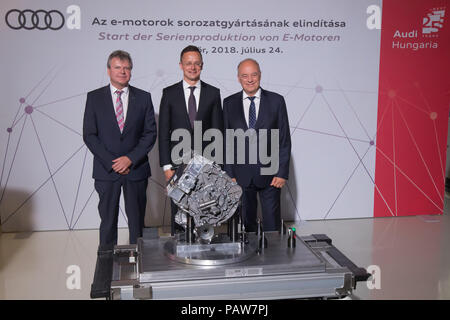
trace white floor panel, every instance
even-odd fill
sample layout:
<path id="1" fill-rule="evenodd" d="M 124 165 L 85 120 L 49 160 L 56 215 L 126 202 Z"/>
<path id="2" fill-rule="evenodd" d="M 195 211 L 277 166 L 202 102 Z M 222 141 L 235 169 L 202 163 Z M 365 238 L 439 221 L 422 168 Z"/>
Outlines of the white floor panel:
<path id="1" fill-rule="evenodd" d="M 365 283 L 358 283 L 353 299 L 450 299 L 450 215 L 446 213 L 441 216 L 423 216 L 315 221 L 307 221 L 298 226 L 298 235 L 322 233 L 330 237 L 334 245 L 356 264 L 361 267 L 377 266 L 380 272 L 377 283 L 381 289 L 371 288 Z M 98 229 L 78 231 L 34 232 L 26 233 L 0 233 L 0 299 L 89 299 L 90 288 L 94 274 L 98 241 Z M 119 229 L 119 244 L 126 244 L 128 240 L 128 229 Z M 73 281 L 74 270 L 79 270 L 80 287 L 76 288 L 77 283 Z"/>

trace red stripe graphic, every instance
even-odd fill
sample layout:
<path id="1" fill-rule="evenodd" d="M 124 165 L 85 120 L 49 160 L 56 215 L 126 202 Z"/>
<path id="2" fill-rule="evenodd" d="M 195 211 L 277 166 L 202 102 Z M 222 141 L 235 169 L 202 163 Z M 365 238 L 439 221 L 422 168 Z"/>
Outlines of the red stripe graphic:
<path id="1" fill-rule="evenodd" d="M 379 83 L 377 149 L 376 158 L 374 216 L 401 216 L 431 214 L 443 214 L 447 132 L 450 98 L 450 6 L 448 1 L 442 0 L 423 1 L 419 0 L 384 0 L 383 5 L 380 63 L 380 78 Z"/>

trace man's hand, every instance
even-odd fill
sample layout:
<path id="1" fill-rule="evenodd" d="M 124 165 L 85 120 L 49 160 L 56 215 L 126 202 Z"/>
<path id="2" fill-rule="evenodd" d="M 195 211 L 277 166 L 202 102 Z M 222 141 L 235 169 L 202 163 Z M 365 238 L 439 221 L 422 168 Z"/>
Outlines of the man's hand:
<path id="1" fill-rule="evenodd" d="M 175 170 L 169 169 L 167 170 L 164 171 L 164 172 L 166 180 L 167 183 L 170 179 L 171 179 L 175 172 Z"/>
<path id="2" fill-rule="evenodd" d="M 112 169 L 116 172 L 120 174 L 126 174 L 129 172 L 129 167 L 130 167 L 132 163 L 130 159 L 126 156 L 122 156 L 113 160 L 113 162 Z"/>
<path id="3" fill-rule="evenodd" d="M 119 174 L 123 175 L 127 175 L 130 171 L 129 167 L 128 169 L 127 169 L 122 173 Z"/>
<path id="4" fill-rule="evenodd" d="M 285 185 L 286 181 L 285 179 L 278 177 L 274 177 L 272 180 L 271 184 L 269 185 L 277 188 L 281 188 L 280 189 Z"/>

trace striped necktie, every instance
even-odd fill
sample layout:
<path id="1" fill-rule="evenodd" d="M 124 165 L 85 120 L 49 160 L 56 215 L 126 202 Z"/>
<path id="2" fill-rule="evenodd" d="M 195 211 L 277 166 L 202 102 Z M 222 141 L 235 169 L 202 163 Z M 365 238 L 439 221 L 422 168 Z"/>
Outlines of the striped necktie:
<path id="1" fill-rule="evenodd" d="M 121 94 L 124 92 L 122 91 L 118 90 L 115 92 L 117 95 L 117 97 L 115 105 L 116 117 L 121 134 L 123 132 L 124 124 L 124 114 L 123 105 L 121 97 Z"/>

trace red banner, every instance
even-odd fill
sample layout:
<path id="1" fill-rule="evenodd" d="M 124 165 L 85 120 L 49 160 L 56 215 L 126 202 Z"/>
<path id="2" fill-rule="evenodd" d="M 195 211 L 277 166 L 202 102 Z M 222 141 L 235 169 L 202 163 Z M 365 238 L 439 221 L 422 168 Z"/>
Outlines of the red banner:
<path id="1" fill-rule="evenodd" d="M 379 97 L 378 101 L 377 140 L 374 217 L 431 214 L 442 214 L 444 202 L 446 147 L 450 97 L 450 23 L 448 15 L 450 11 L 449 1 L 439 0 L 430 1 L 414 0 L 384 0 L 383 4 L 380 63 Z"/>

